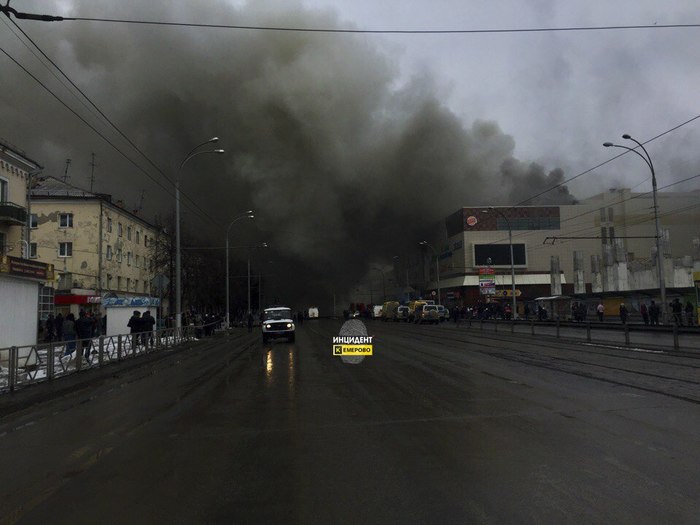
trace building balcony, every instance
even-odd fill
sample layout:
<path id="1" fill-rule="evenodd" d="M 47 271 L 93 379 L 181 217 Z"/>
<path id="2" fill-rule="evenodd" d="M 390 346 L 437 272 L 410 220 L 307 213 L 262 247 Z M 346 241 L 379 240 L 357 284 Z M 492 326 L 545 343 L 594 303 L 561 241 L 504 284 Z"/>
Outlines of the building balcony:
<path id="1" fill-rule="evenodd" d="M 26 208 L 10 202 L 0 202 L 0 224 L 25 225 L 27 222 L 27 210 Z"/>

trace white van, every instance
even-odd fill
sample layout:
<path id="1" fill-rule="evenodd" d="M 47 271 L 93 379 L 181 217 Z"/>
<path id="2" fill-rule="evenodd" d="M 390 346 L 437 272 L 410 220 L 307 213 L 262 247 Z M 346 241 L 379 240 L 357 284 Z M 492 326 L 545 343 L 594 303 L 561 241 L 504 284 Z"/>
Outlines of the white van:
<path id="1" fill-rule="evenodd" d="M 308 310 L 308 318 L 311 319 L 318 318 L 319 316 L 319 311 L 317 307 L 310 307 Z"/>

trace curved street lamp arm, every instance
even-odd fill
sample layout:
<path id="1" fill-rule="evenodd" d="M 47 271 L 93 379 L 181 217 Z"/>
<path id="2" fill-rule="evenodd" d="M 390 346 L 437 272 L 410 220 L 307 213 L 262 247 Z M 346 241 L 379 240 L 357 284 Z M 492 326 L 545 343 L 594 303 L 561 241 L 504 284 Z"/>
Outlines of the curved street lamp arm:
<path id="1" fill-rule="evenodd" d="M 650 168 L 652 175 L 654 185 L 656 185 L 655 172 L 651 158 L 648 152 L 643 144 L 634 138 L 629 135 L 624 135 L 623 138 L 628 138 L 626 139 L 634 141 L 639 147 L 641 147 L 644 152 L 646 156 L 647 163 Z"/>
<path id="2" fill-rule="evenodd" d="M 198 155 L 208 153 L 222 153 L 225 151 L 221 150 L 217 150 L 219 149 L 215 150 L 208 150 L 192 152 L 185 157 L 180 166 L 180 169 L 192 158 Z"/>
<path id="3" fill-rule="evenodd" d="M 652 172 L 652 176 L 654 174 L 654 170 L 653 166 L 648 158 L 643 155 L 638 151 L 636 149 L 621 145 L 610 143 L 605 143 L 606 147 L 614 147 L 624 149 L 628 151 L 632 152 L 636 154 L 642 158 Z M 645 151 L 646 154 L 646 150 Z"/>
<path id="4" fill-rule="evenodd" d="M 252 210 L 240 215 L 232 220 L 228 225 L 227 230 L 227 237 L 230 232 L 231 227 L 237 222 L 242 219 L 247 218 L 253 219 L 254 217 Z"/>

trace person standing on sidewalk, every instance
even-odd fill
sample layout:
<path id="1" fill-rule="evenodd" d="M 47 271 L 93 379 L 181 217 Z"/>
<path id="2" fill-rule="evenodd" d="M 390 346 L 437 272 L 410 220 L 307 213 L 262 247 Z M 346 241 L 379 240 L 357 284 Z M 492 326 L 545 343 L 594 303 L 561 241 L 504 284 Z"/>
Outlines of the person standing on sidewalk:
<path id="1" fill-rule="evenodd" d="M 660 310 L 658 306 L 653 299 L 648 309 L 649 313 L 650 323 L 652 326 L 659 326 L 659 320 Z"/>
<path id="2" fill-rule="evenodd" d="M 154 341 L 154 337 L 153 335 L 154 327 L 156 323 L 155 318 L 151 315 L 149 310 L 146 310 L 143 315 L 141 319 L 143 333 L 142 340 L 144 346 L 150 345 L 152 348 Z"/>
<path id="3" fill-rule="evenodd" d="M 73 314 L 69 313 L 64 320 L 60 314 L 61 318 L 61 322 L 62 338 L 66 343 L 64 355 L 70 355 L 75 349 L 76 344 L 75 342 L 76 338 L 75 325 L 75 318 Z"/>
<path id="4" fill-rule="evenodd" d="M 599 321 L 599 322 L 603 322 L 605 308 L 601 300 L 598 305 L 596 309 Z"/>
<path id="5" fill-rule="evenodd" d="M 142 331 L 141 324 L 141 315 L 139 311 L 135 310 L 132 316 L 127 323 L 127 327 L 130 328 L 131 339 L 132 349 L 134 349 L 138 346 L 139 340 L 138 342 L 139 337 L 138 334 Z"/>
<path id="6" fill-rule="evenodd" d="M 94 332 L 92 319 L 88 317 L 85 311 L 81 310 L 79 313 L 79 317 L 75 324 L 75 328 L 78 339 L 82 340 L 83 350 L 83 356 L 87 362 L 90 360 L 90 353 L 93 334 Z"/>
<path id="7" fill-rule="evenodd" d="M 626 323 L 628 316 L 628 311 L 624 303 L 621 303 L 619 309 L 619 313 L 622 324 L 626 324 Z"/>
<path id="8" fill-rule="evenodd" d="M 686 321 L 688 326 L 693 326 L 694 322 L 694 316 L 695 308 L 689 300 L 685 306 Z"/>
<path id="9" fill-rule="evenodd" d="M 640 308 L 640 312 L 642 316 L 645 326 L 649 326 L 649 314 L 648 309 L 645 303 L 641 303 Z"/>

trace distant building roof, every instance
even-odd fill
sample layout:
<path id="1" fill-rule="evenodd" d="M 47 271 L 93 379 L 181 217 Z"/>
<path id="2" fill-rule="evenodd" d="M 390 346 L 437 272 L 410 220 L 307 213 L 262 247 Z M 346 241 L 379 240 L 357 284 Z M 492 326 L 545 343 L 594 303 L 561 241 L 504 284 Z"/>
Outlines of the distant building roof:
<path id="1" fill-rule="evenodd" d="M 103 199 L 111 202 L 111 195 L 94 193 L 78 188 L 51 176 L 38 177 L 31 191 L 31 197 L 67 197 L 90 198 Z"/>
<path id="2" fill-rule="evenodd" d="M 0 152 L 11 157 L 16 162 L 20 162 L 24 164 L 23 168 L 26 170 L 37 169 L 43 168 L 40 164 L 28 157 L 26 155 L 23 151 L 7 142 L 3 139 L 0 139 Z"/>

